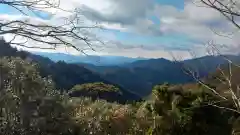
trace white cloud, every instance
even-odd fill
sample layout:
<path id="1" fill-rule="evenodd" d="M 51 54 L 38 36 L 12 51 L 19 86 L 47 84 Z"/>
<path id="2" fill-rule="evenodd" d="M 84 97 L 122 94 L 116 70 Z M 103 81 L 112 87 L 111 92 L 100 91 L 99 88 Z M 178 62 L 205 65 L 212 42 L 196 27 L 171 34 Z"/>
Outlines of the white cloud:
<path id="1" fill-rule="evenodd" d="M 183 59 L 188 59 L 192 57 L 188 51 L 176 51 L 158 50 L 147 50 L 143 48 L 139 48 L 137 47 L 135 48 L 125 49 L 121 48 L 115 49 L 111 48 L 107 49 L 103 49 L 106 51 L 104 51 L 96 54 L 105 55 L 115 55 L 119 56 L 136 57 L 134 58 L 138 57 L 153 58 L 160 58 L 173 59 L 172 53 L 173 54 L 177 57 Z"/>
<path id="2" fill-rule="evenodd" d="M 214 40 L 215 44 L 223 44 L 229 47 L 225 52 L 237 53 L 239 49 L 240 38 L 239 39 L 240 34 L 237 32 L 229 38 L 217 35 L 209 28 L 212 28 L 217 31 L 221 31 L 225 35 L 234 31 L 236 31 L 230 23 L 218 12 L 212 9 L 204 7 L 199 7 L 190 2 L 192 0 L 185 0 L 185 5 L 184 9 L 178 9 L 169 5 L 160 5 L 153 2 L 153 0 L 61 0 L 60 7 L 65 10 L 72 11 L 77 8 L 79 12 L 79 16 L 83 19 L 79 25 L 92 25 L 96 22 L 108 29 L 114 30 L 118 30 L 122 32 L 131 32 L 136 34 L 160 36 L 162 35 L 166 35 L 170 36 L 177 33 L 185 35 L 192 39 L 193 45 L 189 48 L 197 50 L 199 55 L 204 55 L 204 49 L 202 44 L 206 43 L 210 40 Z M 157 48 L 155 51 L 147 49 L 147 45 L 140 49 L 138 45 L 131 45 L 128 49 L 126 44 L 122 44 L 122 48 L 120 52 L 114 44 L 108 44 L 102 52 L 98 54 L 104 54 L 107 52 L 118 55 L 136 56 L 143 55 L 147 57 L 170 57 L 162 47 Z M 59 25 L 65 23 L 64 18 L 75 15 L 74 14 L 60 10 L 47 9 L 47 11 L 55 15 L 47 22 L 55 25 Z M 100 32 L 101 35 L 99 35 L 104 41 L 109 42 L 117 39 L 116 35 L 110 35 Z M 0 15 L 0 20 L 6 20 L 6 18 L 15 19 L 19 19 L 23 17 L 21 16 Z M 154 15 L 160 20 L 160 24 L 156 24 L 148 18 Z M 184 57 L 188 57 L 187 52 L 174 50 L 174 52 L 184 55 Z M 76 42 L 75 44 L 84 48 L 86 48 L 82 42 Z M 58 48 L 57 51 L 64 52 L 65 48 Z M 76 54 L 75 50 L 70 49 L 69 51 Z M 103 46 L 99 47 L 96 49 L 102 50 Z M 99 33 L 93 30 L 93 34 Z M 196 48 L 200 46 L 201 49 Z M 95 45 L 99 46 L 99 44 Z"/>
<path id="3" fill-rule="evenodd" d="M 184 34 L 191 38 L 197 42 L 204 44 L 211 40 L 213 40 L 216 45 L 224 45 L 228 47 L 230 51 L 231 50 L 237 46 L 239 46 L 239 32 L 236 32 L 236 30 L 232 24 L 223 16 L 218 12 L 217 11 L 210 8 L 206 8 L 206 6 L 198 6 L 189 1 L 187 1 L 183 10 L 177 10 L 176 8 L 169 6 L 162 5 L 158 5 L 155 10 L 155 14 L 157 14 L 162 23 L 160 26 L 160 30 L 161 30 L 163 34 L 168 34 L 170 35 L 175 33 Z M 215 32 L 220 33 L 225 36 L 220 36 L 213 32 Z M 230 35 L 228 34 L 234 31 L 235 31 L 234 35 Z M 224 49 L 225 52 L 229 52 L 228 49 Z M 226 36 L 227 34 L 228 36 L 227 38 Z"/>

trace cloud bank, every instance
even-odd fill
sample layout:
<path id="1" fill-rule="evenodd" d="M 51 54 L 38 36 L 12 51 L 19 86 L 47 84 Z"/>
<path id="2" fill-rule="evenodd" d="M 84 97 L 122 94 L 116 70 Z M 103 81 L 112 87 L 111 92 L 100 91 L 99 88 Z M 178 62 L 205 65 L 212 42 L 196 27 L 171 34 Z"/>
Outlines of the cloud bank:
<path id="1" fill-rule="evenodd" d="M 102 30 L 95 30 L 91 32 L 105 43 L 104 45 L 97 44 L 96 52 L 89 51 L 89 53 L 101 55 L 118 55 L 134 57 L 162 57 L 171 59 L 171 53 L 175 54 L 184 58 L 190 58 L 189 51 L 194 51 L 197 55 L 201 56 L 206 54 L 206 44 L 210 42 L 225 47 L 220 50 L 224 53 L 238 54 L 239 52 L 240 34 L 220 13 L 210 8 L 203 6 L 196 5 L 193 1 L 189 0 L 182 1 L 180 0 L 86 0 L 61 0 L 61 8 L 68 10 L 76 9 L 82 17 L 83 25 L 91 25 L 97 22 L 99 24 L 105 28 Z M 48 12 L 54 14 L 47 21 L 54 23 L 61 23 L 61 18 L 72 16 L 67 12 L 52 10 L 48 10 Z M 74 54 L 78 54 L 77 52 L 71 49 L 67 51 Z M 65 49 L 60 48 L 56 51 L 64 52 Z M 4 17 L 3 13 L 0 12 L 0 19 Z M 227 37 L 218 35 L 215 33 L 219 33 L 223 35 L 227 35 Z M 12 18 L 14 15 L 7 15 L 8 18 Z M 81 42 L 77 45 L 82 46 Z M 230 35 L 233 31 L 234 35 Z"/>

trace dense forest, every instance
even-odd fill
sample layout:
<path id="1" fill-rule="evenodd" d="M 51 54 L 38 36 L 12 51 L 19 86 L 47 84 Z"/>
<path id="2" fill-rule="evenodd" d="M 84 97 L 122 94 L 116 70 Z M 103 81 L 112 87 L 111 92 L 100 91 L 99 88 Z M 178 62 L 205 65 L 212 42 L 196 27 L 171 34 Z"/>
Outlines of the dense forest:
<path id="1" fill-rule="evenodd" d="M 107 81 L 99 75 L 89 70 L 78 65 L 61 62 L 55 63 L 48 59 L 22 51 L 18 51 L 2 40 L 0 46 L 1 47 L 0 74 L 1 78 L 0 83 L 0 99 L 1 113 L 0 111 L 1 134 L 6 135 L 37 135 L 41 134 L 46 135 L 87 135 L 91 134 L 96 135 L 191 135 L 229 135 L 238 134 L 240 130 L 239 120 L 240 116 L 237 108 L 227 92 L 228 88 L 222 81 L 228 82 L 225 80 L 219 80 L 222 73 L 220 70 L 211 74 L 198 83 L 192 82 L 177 85 L 166 83 L 159 84 L 154 86 L 151 93 L 147 97 L 141 98 L 118 85 Z M 231 79 L 234 82 L 232 86 L 233 91 L 238 89 L 239 71 L 237 67 L 232 70 L 234 74 Z M 207 87 L 201 84 L 201 82 L 221 93 L 227 98 L 224 100 L 215 94 Z M 229 69 L 223 65 L 224 68 L 223 72 L 227 75 Z"/>

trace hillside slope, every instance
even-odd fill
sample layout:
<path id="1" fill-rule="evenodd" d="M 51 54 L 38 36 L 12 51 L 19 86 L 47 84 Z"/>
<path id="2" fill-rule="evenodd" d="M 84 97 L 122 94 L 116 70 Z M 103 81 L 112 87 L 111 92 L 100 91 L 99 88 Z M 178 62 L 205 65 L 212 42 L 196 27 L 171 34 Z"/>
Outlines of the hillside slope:
<path id="1" fill-rule="evenodd" d="M 204 57 L 193 59 L 177 62 L 170 61 L 162 58 L 158 59 L 141 60 L 131 63 L 123 65 L 117 66 L 97 66 L 89 64 L 79 64 L 93 71 L 101 74 L 104 78 L 120 85 L 127 89 L 140 94 L 144 97 L 150 93 L 153 86 L 159 84 L 166 82 L 173 84 L 190 83 L 195 81 L 192 76 L 187 75 L 184 71 L 184 68 L 189 68 L 193 71 L 197 73 L 200 78 L 208 76 L 208 74 L 214 72 L 218 66 L 227 62 L 223 57 L 219 56 L 204 56 Z M 240 62 L 240 56 L 227 55 L 227 57 L 235 62 Z"/>
<path id="2" fill-rule="evenodd" d="M 39 67 L 40 74 L 44 77 L 49 76 L 53 79 L 53 81 L 58 89 L 63 90 L 69 90 L 75 86 L 75 85 L 79 85 L 87 83 L 101 82 L 118 86 L 117 84 L 113 83 L 110 81 L 108 81 L 96 73 L 93 72 L 81 66 L 74 64 L 68 64 L 64 62 L 61 61 L 56 63 L 52 61 L 48 58 L 45 58 L 41 56 L 32 54 L 28 52 L 23 51 L 19 51 L 12 47 L 4 41 L 0 41 L 0 57 L 6 56 L 15 57 L 20 57 L 29 61 L 34 61 L 32 62 L 38 63 Z M 134 94 L 119 86 L 119 87 L 122 92 L 122 100 L 138 100 L 141 98 L 135 94 Z M 116 101 L 118 100 L 117 98 Z"/>

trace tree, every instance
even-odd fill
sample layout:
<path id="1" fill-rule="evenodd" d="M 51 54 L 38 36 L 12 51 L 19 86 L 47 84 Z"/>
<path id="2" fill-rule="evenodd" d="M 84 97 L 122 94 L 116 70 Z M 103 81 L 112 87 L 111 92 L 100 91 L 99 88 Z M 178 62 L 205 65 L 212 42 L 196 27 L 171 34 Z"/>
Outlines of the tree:
<path id="1" fill-rule="evenodd" d="M 67 107 L 63 105 L 64 101 L 64 96 L 59 94 L 54 88 L 51 80 L 41 78 L 39 74 L 36 70 L 36 66 L 31 63 L 24 61 L 19 58 L 2 58 L 0 61 L 0 126 L 0 134 L 9 135 L 15 134 L 18 135 L 22 134 L 24 135 L 47 134 L 71 134 L 71 125 L 70 118 Z"/>
<path id="2" fill-rule="evenodd" d="M 236 73 L 237 75 L 237 71 L 240 66 L 232 60 L 226 56 L 222 54 L 218 47 L 218 45 L 213 42 L 210 42 L 207 44 L 210 49 L 209 55 L 217 55 L 221 56 L 225 61 L 226 59 L 226 65 L 219 65 L 219 66 L 216 71 L 216 75 L 211 75 L 215 78 L 202 80 L 193 69 L 188 68 L 184 67 L 186 72 L 187 73 L 191 75 L 196 81 L 204 87 L 209 90 L 220 98 L 221 102 L 231 101 L 234 105 L 230 108 L 221 107 L 215 104 L 211 104 L 211 105 L 233 111 L 240 114 L 240 103 L 239 84 L 235 84 L 237 83 L 233 81 L 236 80 L 236 76 L 233 74 Z M 237 29 L 238 31 L 240 28 L 239 20 L 240 14 L 240 1 L 236 0 L 195 0 L 194 2 L 199 4 L 199 3 L 215 10 L 225 17 L 229 22 L 233 24 L 233 27 Z M 224 85 L 225 89 L 221 91 L 216 87 Z M 214 84 L 210 84 L 212 83 L 216 83 L 216 79 L 218 81 L 217 84 L 219 86 L 211 86 Z M 214 31 L 214 33 L 220 36 L 225 36 Z M 211 81 L 210 83 L 208 82 Z"/>
<path id="3" fill-rule="evenodd" d="M 125 101 L 124 96 L 119 88 L 113 85 L 102 83 L 104 82 L 96 82 L 94 83 L 87 83 L 79 85 L 75 85 L 69 92 L 69 95 L 72 97 L 82 97 L 80 96 L 90 97 L 94 100 L 101 99 L 107 100 L 109 102 L 117 102 L 124 103 L 128 101 Z"/>
<path id="4" fill-rule="evenodd" d="M 229 115 L 225 112 L 218 108 L 211 107 L 206 105 L 205 103 L 211 101 L 213 97 L 206 92 L 195 89 L 190 91 L 179 87 L 173 87 L 167 84 L 158 85 L 153 88 L 153 93 L 151 101 L 147 105 L 148 110 L 153 113 L 153 117 L 152 134 L 156 134 L 183 135 L 181 134 L 188 135 L 195 135 L 199 134 L 204 135 L 220 134 L 223 135 L 230 134 L 231 130 L 231 124 L 228 123 Z"/>
<path id="5" fill-rule="evenodd" d="M 82 52 L 83 54 L 86 49 L 90 49 L 94 50 L 92 43 L 95 42 L 100 42 L 94 35 L 93 33 L 89 32 L 89 29 L 100 28 L 96 25 L 83 25 L 81 18 L 83 17 L 77 9 L 69 11 L 61 8 L 60 5 L 60 0 L 0 0 L 0 5 L 4 6 L 8 6 L 9 8 L 13 8 L 23 15 L 23 18 L 13 20 L 9 19 L 1 20 L 0 18 L 0 36 L 11 35 L 12 39 L 8 42 L 13 45 L 21 46 L 26 48 L 55 49 L 58 47 L 70 47 Z M 58 22 L 52 23 L 52 22 L 40 19 L 38 13 L 43 13 L 48 14 L 49 17 L 54 15 L 48 11 L 59 11 L 68 13 L 70 16 L 59 18 Z M 79 47 L 75 44 L 83 44 L 84 43 L 88 46 Z M 34 16 L 35 20 L 30 17 Z"/>
<path id="6" fill-rule="evenodd" d="M 226 65 L 219 65 L 218 69 L 217 69 L 216 73 L 205 79 L 199 78 L 196 72 L 189 68 L 183 69 L 196 80 L 205 89 L 209 91 L 218 98 L 213 102 L 208 102 L 208 106 L 215 107 L 227 111 L 231 112 L 235 115 L 232 115 L 233 119 L 233 125 L 232 134 L 236 135 L 240 133 L 239 126 L 240 126 L 239 122 L 240 112 L 240 83 L 238 78 L 239 74 L 240 66 L 235 62 L 231 59 L 221 53 L 217 44 L 211 41 L 207 44 L 209 55 L 218 55 L 222 57 L 226 61 Z M 229 24 L 231 24 L 236 31 L 229 34 L 223 34 L 213 31 L 214 33 L 218 35 L 226 38 L 230 38 L 236 34 L 240 29 L 240 25 L 239 21 L 240 17 L 240 0 L 195 0 L 194 3 L 198 5 L 199 4 L 215 10 L 224 17 L 225 17 Z"/>

